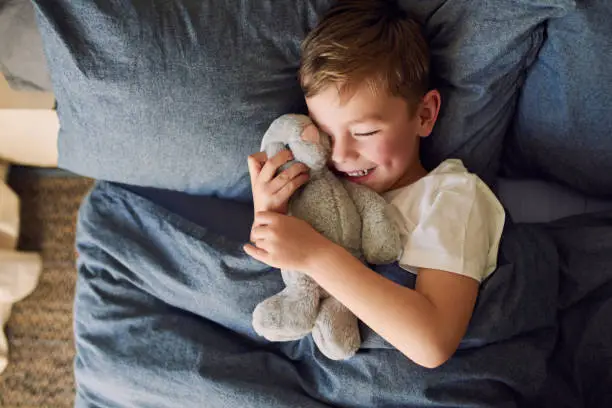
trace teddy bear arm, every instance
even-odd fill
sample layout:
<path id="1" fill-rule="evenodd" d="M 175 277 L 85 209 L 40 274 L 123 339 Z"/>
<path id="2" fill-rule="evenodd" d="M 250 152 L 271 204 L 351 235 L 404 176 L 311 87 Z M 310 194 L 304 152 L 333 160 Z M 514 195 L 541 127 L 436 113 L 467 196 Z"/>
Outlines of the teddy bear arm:
<path id="1" fill-rule="evenodd" d="M 388 205 L 384 198 L 372 190 L 360 185 L 346 181 L 344 181 L 347 191 L 355 203 L 362 219 L 362 247 L 365 258 L 369 263 L 376 264 L 384 264 L 393 262 L 399 257 L 401 250 L 401 241 L 398 227 L 389 215 L 388 210 Z"/>

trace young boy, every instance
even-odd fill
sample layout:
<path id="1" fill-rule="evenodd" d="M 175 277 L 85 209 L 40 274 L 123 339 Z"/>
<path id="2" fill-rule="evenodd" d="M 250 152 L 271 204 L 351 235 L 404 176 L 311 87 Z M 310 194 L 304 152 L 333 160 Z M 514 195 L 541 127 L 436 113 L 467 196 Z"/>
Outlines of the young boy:
<path id="1" fill-rule="evenodd" d="M 342 248 L 327 239 L 301 220 L 285 215 L 289 198 L 308 178 L 306 167 L 298 163 L 275 177 L 276 170 L 291 158 L 287 150 L 268 160 L 262 152 L 251 156 L 248 161 L 252 184 L 255 214 L 250 243 L 244 249 L 249 255 L 273 267 L 297 270 L 307 274 L 365 323 L 415 363 L 432 368 L 441 365 L 453 355 L 465 333 L 473 311 L 480 284 L 496 267 L 498 247 L 505 218 L 503 208 L 492 193 L 478 177 L 467 172 L 460 160 L 448 160 L 429 173 L 423 168 L 419 156 L 419 140 L 432 132 L 441 104 L 440 92 L 429 89 L 429 62 L 428 47 L 419 26 L 392 2 L 345 0 L 331 9 L 304 41 L 300 77 L 311 119 L 333 139 L 333 150 L 330 166 L 340 176 L 369 187 L 383 195 L 395 209 L 405 248 L 398 261 L 401 267 L 417 274 L 415 290 L 403 287 L 374 272 Z"/>

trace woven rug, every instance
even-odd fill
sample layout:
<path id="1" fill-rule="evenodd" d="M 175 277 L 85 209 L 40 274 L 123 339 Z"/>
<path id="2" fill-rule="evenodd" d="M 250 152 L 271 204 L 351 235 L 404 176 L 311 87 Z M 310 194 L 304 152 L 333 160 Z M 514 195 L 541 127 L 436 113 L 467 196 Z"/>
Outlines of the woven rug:
<path id="1" fill-rule="evenodd" d="M 10 347 L 10 361 L 6 371 L 0 377 L 0 407 L 72 407 L 74 399 L 73 365 L 74 349 L 72 323 L 72 312 L 75 280 L 76 276 L 74 248 L 75 221 L 80 202 L 92 184 L 89 179 L 36 172 L 19 171 L 11 173 L 9 183 L 21 198 L 21 234 L 19 246 L 21 250 L 40 252 L 43 258 L 43 269 L 40 281 L 35 292 L 14 307 L 7 329 Z"/>

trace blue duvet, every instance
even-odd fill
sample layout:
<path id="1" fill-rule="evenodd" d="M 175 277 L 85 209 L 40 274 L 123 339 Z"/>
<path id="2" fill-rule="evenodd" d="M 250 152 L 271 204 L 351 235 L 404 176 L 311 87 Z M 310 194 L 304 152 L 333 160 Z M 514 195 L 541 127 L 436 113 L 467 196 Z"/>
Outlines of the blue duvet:
<path id="1" fill-rule="evenodd" d="M 552 226 L 508 225 L 502 241 L 498 269 L 483 285 L 470 328 L 456 355 L 442 367 L 432 370 L 415 365 L 368 328 L 362 326 L 363 347 L 354 358 L 340 362 L 328 360 L 317 351 L 310 338 L 284 343 L 269 343 L 255 334 L 251 326 L 251 313 L 258 302 L 283 288 L 279 272 L 249 258 L 242 250 L 250 225 L 252 208 L 245 204 L 168 193 L 157 195 L 155 200 L 145 192 L 99 181 L 83 203 L 78 220 L 77 246 L 79 254 L 75 310 L 77 407 L 211 407 L 230 408 L 263 407 L 501 407 L 558 405 L 572 397 L 578 408 L 585 400 L 581 378 L 567 378 L 566 373 L 612 378 L 600 365 L 612 361 L 612 345 L 596 343 L 612 338 L 611 329 L 600 324 L 612 317 L 612 216 L 591 216 L 589 223 L 569 220 Z M 408 287 L 414 284 L 413 277 L 393 264 L 378 268 L 378 272 Z M 576 353 L 594 351 L 591 347 L 599 347 L 597 361 L 581 365 Z M 597 228 L 598 239 L 594 246 L 586 243 Z M 594 398 L 606 398 L 603 385 Z M 587 322 L 586 314 L 597 324 Z M 554 391 L 562 383 L 562 392 Z"/>

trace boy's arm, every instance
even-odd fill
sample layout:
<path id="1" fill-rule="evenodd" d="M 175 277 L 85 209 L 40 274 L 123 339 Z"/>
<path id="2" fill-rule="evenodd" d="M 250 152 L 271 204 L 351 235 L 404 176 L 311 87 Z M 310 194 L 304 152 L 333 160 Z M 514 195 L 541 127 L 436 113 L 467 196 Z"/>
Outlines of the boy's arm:
<path id="1" fill-rule="evenodd" d="M 466 331 L 475 305 L 479 287 L 479 283 L 474 279 L 453 273 L 429 269 L 419 269 L 415 290 L 403 287 L 381 276 L 364 265 L 341 247 L 335 246 L 312 262 L 309 273 L 316 282 L 347 307 L 366 324 L 409 358 L 416 363 L 429 368 L 440 366 L 453 355 Z"/>
<path id="2" fill-rule="evenodd" d="M 437 367 L 446 361 L 456 350 L 466 331 L 477 298 L 479 283 L 474 279 L 453 273 L 428 269 L 420 269 L 415 290 L 400 286 L 374 272 L 343 248 L 324 237 L 303 220 L 272 212 L 264 212 L 255 214 L 254 226 L 251 232 L 251 243 L 244 246 L 244 250 L 254 258 L 276 268 L 298 270 L 307 274 L 332 295 L 347 307 L 358 317 L 413 361 L 426 367 Z"/>

